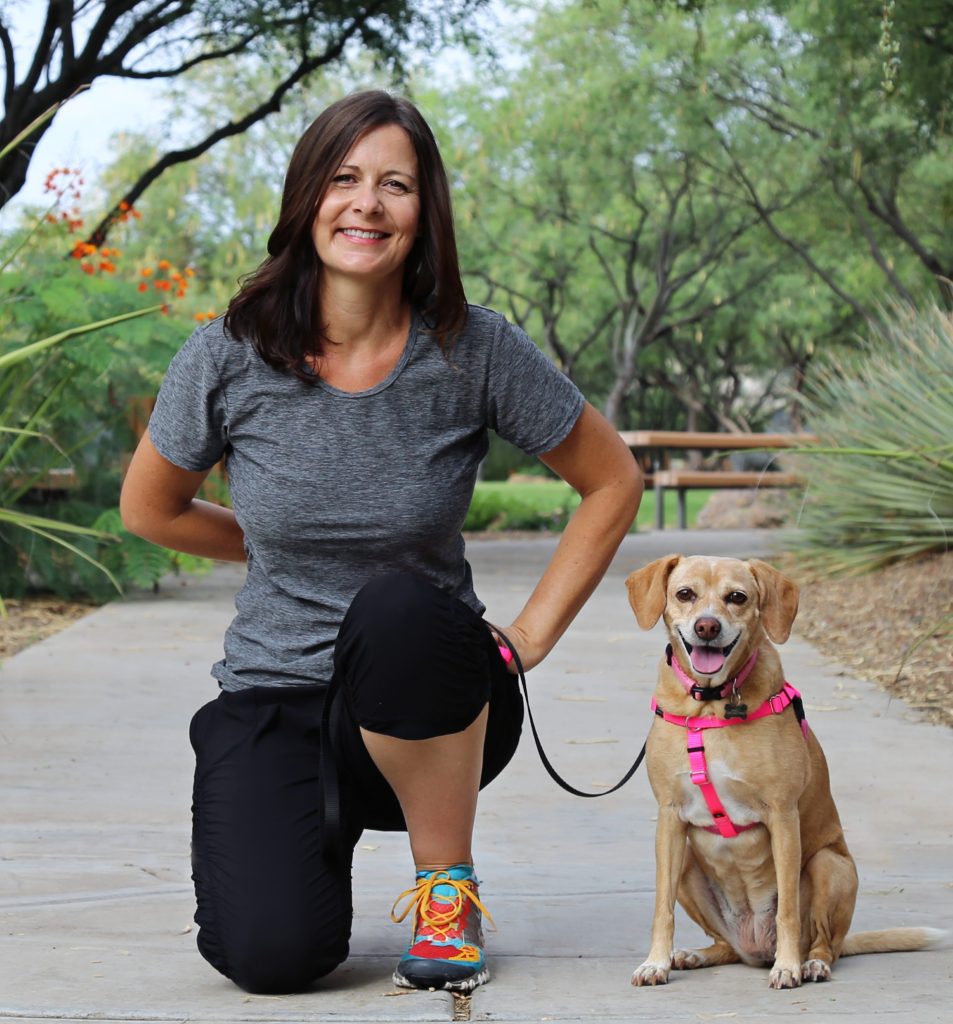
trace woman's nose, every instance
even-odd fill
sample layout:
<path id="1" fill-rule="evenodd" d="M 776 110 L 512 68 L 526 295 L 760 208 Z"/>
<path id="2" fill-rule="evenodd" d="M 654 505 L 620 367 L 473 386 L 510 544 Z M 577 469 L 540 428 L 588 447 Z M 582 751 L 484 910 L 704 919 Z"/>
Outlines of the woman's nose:
<path id="1" fill-rule="evenodd" d="M 379 211 L 381 207 L 380 197 L 377 189 L 372 183 L 362 183 L 355 194 L 353 201 L 353 207 L 356 212 L 371 213 Z"/>

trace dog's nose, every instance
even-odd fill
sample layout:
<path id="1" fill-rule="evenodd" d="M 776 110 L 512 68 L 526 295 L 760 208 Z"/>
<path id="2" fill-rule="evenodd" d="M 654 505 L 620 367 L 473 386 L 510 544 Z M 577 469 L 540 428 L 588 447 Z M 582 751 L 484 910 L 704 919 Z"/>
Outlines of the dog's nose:
<path id="1" fill-rule="evenodd" d="M 694 633 L 701 639 L 705 641 L 709 641 L 717 637 L 721 630 L 721 626 L 719 622 L 716 618 L 709 616 L 698 618 L 694 626 Z"/>

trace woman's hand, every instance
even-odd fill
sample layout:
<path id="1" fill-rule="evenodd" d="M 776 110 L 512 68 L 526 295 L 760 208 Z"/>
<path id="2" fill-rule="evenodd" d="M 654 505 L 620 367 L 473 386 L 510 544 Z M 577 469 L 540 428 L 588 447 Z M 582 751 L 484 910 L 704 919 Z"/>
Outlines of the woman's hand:
<path id="1" fill-rule="evenodd" d="M 501 634 L 505 634 L 506 638 L 515 649 L 525 672 L 527 672 L 540 663 L 549 652 L 549 648 L 534 642 L 522 627 L 514 623 L 498 631 L 492 628 L 490 629 L 500 648 L 506 649 L 507 645 L 504 641 Z M 515 658 L 510 658 L 507 662 L 508 671 L 515 676 L 519 673 Z"/>

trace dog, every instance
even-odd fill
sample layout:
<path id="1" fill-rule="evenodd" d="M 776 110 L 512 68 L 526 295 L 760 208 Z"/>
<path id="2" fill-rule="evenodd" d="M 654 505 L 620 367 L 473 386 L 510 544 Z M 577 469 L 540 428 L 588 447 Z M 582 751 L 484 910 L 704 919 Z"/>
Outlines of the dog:
<path id="1" fill-rule="evenodd" d="M 739 962 L 770 967 L 769 986 L 778 990 L 828 980 L 837 958 L 852 954 L 919 950 L 939 943 L 946 933 L 932 928 L 904 928 L 849 934 L 859 881 L 830 790 L 828 768 L 820 744 L 804 719 L 800 694 L 786 682 L 775 645 L 787 641 L 797 612 L 799 594 L 797 584 L 763 561 L 672 555 L 660 559 L 629 575 L 625 585 L 640 628 L 650 629 L 663 617 L 671 642 L 661 663 L 646 756 L 649 779 L 659 807 L 656 834 L 656 898 L 649 954 L 631 977 L 634 986 L 667 984 L 670 972 Z M 711 938 L 713 944 L 698 950 L 673 949 L 675 900 Z"/>

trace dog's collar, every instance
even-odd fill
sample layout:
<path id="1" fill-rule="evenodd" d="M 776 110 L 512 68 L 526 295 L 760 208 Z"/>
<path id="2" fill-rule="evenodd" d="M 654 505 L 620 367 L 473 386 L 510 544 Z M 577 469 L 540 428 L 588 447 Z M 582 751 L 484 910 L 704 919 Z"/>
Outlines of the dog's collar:
<path id="1" fill-rule="evenodd" d="M 685 687 L 687 692 L 697 701 L 719 700 L 728 697 L 732 692 L 740 689 L 752 670 L 758 658 L 758 649 L 756 648 L 737 674 L 720 687 L 704 687 L 686 673 L 675 656 L 672 645 L 668 644 L 665 652 L 667 664 L 671 667 L 675 674 Z"/>

